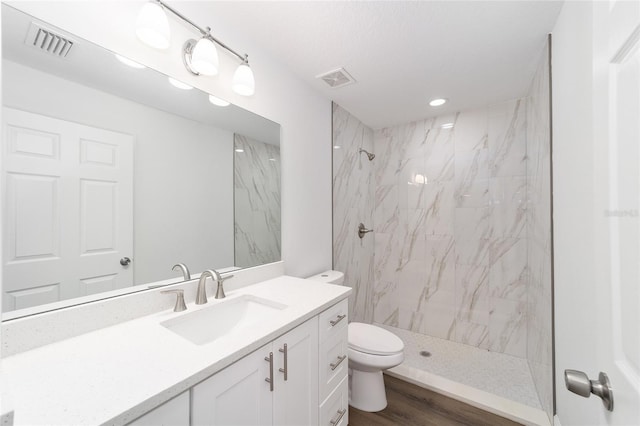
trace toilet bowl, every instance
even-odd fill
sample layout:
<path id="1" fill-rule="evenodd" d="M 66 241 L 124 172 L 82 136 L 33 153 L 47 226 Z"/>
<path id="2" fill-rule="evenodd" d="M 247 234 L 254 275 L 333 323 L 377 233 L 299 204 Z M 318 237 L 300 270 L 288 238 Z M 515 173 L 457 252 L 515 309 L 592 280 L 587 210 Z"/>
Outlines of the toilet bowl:
<path id="1" fill-rule="evenodd" d="M 397 366 L 404 360 L 404 344 L 400 338 L 383 328 L 368 324 L 353 322 L 348 324 L 348 348 L 347 352 L 349 369 L 349 405 L 363 411 L 374 412 L 383 410 L 387 405 L 386 395 L 382 371 Z M 307 278 L 313 280 L 340 285 L 345 281 L 343 272 L 329 270 L 317 275 Z"/>
<path id="2" fill-rule="evenodd" d="M 400 338 L 388 331 L 374 325 L 352 322 L 348 326 L 349 394 L 349 404 L 356 409 L 369 412 L 382 411 L 387 405 L 386 395 L 382 371 L 397 366 L 404 360 L 404 344 Z"/>

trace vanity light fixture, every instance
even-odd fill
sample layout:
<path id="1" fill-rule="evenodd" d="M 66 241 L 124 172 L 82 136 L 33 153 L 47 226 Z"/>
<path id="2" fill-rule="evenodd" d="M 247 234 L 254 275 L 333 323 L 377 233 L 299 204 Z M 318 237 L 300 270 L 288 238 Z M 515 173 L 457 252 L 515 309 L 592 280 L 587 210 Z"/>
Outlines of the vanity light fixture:
<path id="1" fill-rule="evenodd" d="M 435 98 L 437 99 L 432 99 L 429 103 L 430 106 L 435 107 L 441 106 L 445 104 L 447 101 L 447 99 L 441 98 Z"/>
<path id="2" fill-rule="evenodd" d="M 219 98 L 212 95 L 209 95 L 209 102 L 214 105 L 222 107 L 225 107 L 230 105 L 230 102 L 224 100 Z"/>
<path id="3" fill-rule="evenodd" d="M 156 49 L 167 49 L 170 45 L 170 28 L 166 14 L 160 2 L 147 2 L 142 7 L 138 15 L 136 26 L 136 35 L 142 42 Z"/>
<path id="4" fill-rule="evenodd" d="M 118 54 L 114 54 L 117 59 L 122 63 L 130 67 L 138 69 L 143 69 L 147 67 L 143 65 L 128 58 L 122 56 Z"/>
<path id="5" fill-rule="evenodd" d="M 173 15 L 191 26 L 199 32 L 202 37 L 198 40 L 190 39 L 183 44 L 182 59 L 186 69 L 194 75 L 214 76 L 218 73 L 219 65 L 216 45 L 222 48 L 239 59 L 241 63 L 236 70 L 233 77 L 232 88 L 235 92 L 243 96 L 252 96 L 255 91 L 255 82 L 253 73 L 248 62 L 248 55 L 241 55 L 210 34 L 210 27 L 203 29 L 161 0 L 152 0 L 143 6 L 138 17 L 136 34 L 141 41 L 154 48 L 165 49 L 169 46 L 170 35 L 168 23 L 165 11 L 169 11 Z"/>
<path id="6" fill-rule="evenodd" d="M 177 88 L 184 90 L 189 90 L 193 89 L 193 87 L 187 84 L 175 79 L 168 77 L 170 84 Z"/>

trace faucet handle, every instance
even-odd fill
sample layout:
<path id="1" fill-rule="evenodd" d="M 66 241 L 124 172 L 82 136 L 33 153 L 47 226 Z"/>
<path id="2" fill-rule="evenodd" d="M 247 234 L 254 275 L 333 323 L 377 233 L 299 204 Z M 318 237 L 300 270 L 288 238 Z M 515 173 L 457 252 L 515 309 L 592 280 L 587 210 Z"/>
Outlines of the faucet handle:
<path id="1" fill-rule="evenodd" d="M 183 311 L 187 309 L 184 299 L 184 290 L 182 289 L 175 289 L 173 290 L 165 290 L 160 292 L 163 294 L 168 294 L 175 293 L 177 297 L 176 299 L 176 303 L 174 307 L 174 312 L 179 312 Z"/>
<path id="2" fill-rule="evenodd" d="M 225 277 L 221 277 L 218 273 L 218 277 L 216 280 L 218 284 L 217 283 L 217 288 L 215 298 L 217 299 L 221 299 L 226 297 L 224 290 L 223 283 L 225 281 L 231 278 L 233 278 L 233 274 Z"/>

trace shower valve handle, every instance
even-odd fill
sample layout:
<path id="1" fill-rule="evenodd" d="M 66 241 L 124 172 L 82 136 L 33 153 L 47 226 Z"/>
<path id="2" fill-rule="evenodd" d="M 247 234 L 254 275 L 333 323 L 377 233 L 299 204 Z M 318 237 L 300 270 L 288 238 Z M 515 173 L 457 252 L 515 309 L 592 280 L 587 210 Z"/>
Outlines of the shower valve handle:
<path id="1" fill-rule="evenodd" d="M 364 236 L 366 233 L 373 232 L 373 229 L 366 229 L 363 223 L 360 223 L 358 227 L 358 235 L 360 239 L 364 238 Z"/>

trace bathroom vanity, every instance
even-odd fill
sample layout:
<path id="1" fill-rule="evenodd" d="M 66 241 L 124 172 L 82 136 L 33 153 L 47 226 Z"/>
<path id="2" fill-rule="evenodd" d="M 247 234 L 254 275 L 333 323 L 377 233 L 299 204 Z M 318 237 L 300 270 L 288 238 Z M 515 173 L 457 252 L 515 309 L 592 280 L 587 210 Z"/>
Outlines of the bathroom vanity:
<path id="1" fill-rule="evenodd" d="M 225 299 L 210 299 L 208 304 L 197 306 L 188 298 L 188 310 L 183 312 L 163 311 L 6 357 L 1 361 L 3 386 L 8 386 L 14 410 L 14 424 L 123 424 L 146 425 L 171 424 L 177 425 L 202 424 L 323 424 L 346 425 L 348 404 L 347 359 L 347 298 L 350 288 L 285 276 L 276 278 L 230 291 Z"/>

